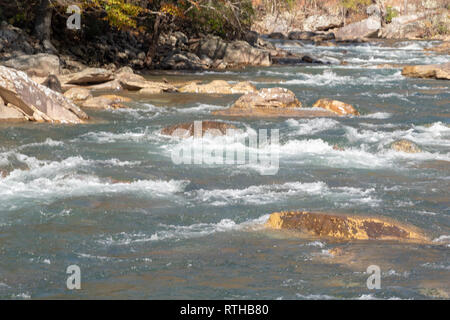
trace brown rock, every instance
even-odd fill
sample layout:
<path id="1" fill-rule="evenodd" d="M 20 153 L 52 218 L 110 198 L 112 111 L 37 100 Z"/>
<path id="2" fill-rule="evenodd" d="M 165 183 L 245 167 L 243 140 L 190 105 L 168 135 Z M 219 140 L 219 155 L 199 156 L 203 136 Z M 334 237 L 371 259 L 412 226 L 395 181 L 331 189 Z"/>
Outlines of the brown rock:
<path id="1" fill-rule="evenodd" d="M 222 122 L 214 121 L 197 121 L 195 122 L 191 122 L 174 125 L 166 128 L 162 129 L 161 134 L 179 137 L 186 138 L 194 136 L 194 134 L 200 136 L 200 131 L 202 137 L 206 133 L 216 136 L 221 135 L 225 135 L 228 129 L 233 129 L 237 128 L 233 125 Z"/>
<path id="2" fill-rule="evenodd" d="M 64 93 L 64 96 L 69 99 L 77 103 L 78 102 L 84 101 L 89 99 L 93 97 L 89 89 L 84 88 L 80 87 L 76 87 L 71 89 L 70 89 Z"/>
<path id="3" fill-rule="evenodd" d="M 424 49 L 427 51 L 433 51 L 439 53 L 450 55 L 450 41 L 445 41 L 440 44 L 436 46 L 429 48 Z"/>
<path id="4" fill-rule="evenodd" d="M 22 111 L 30 120 L 39 121 L 78 123 L 89 118 L 82 110 L 61 94 L 52 90 L 33 81 L 24 73 L 6 67 L 0 66 L 0 95 L 5 102 L 10 103 Z"/>
<path id="5" fill-rule="evenodd" d="M 422 78 L 433 78 L 437 79 L 450 80 L 450 62 L 443 64 L 425 65 L 405 66 L 402 71 L 402 75 L 409 77 Z"/>
<path id="6" fill-rule="evenodd" d="M 191 93 L 216 94 L 245 94 L 257 91 L 256 87 L 249 82 L 240 82 L 236 84 L 230 84 L 226 81 L 222 80 L 215 80 L 207 84 L 198 84 L 194 82 L 186 85 L 179 89 L 180 92 Z"/>
<path id="7" fill-rule="evenodd" d="M 0 121 L 24 121 L 28 120 L 23 113 L 11 105 L 5 106 L 0 100 Z M 0 169 L 0 177 L 2 172 Z"/>
<path id="8" fill-rule="evenodd" d="M 22 55 L 16 58 L 14 58 L 2 63 L 4 66 L 18 70 L 26 72 L 29 76 L 33 76 L 46 77 L 52 74 L 56 75 L 60 75 L 60 61 L 58 57 L 54 55 L 43 53 L 39 54 L 33 55 Z"/>
<path id="9" fill-rule="evenodd" d="M 280 212 L 272 213 L 267 221 L 266 226 L 270 228 L 297 231 L 309 235 L 328 238 L 334 238 L 342 240 L 394 240 L 410 242 L 429 242 L 428 238 L 424 236 L 422 232 L 411 226 L 406 226 L 394 221 L 390 221 L 386 219 L 370 217 L 355 216 L 321 213 L 304 212 L 299 211 L 295 212 Z"/>
<path id="10" fill-rule="evenodd" d="M 89 85 L 102 83 L 110 81 L 114 79 L 114 77 L 111 71 L 101 68 L 88 68 L 78 72 L 60 76 L 60 81 L 64 84 L 85 85 Z"/>
<path id="11" fill-rule="evenodd" d="M 391 148 L 396 151 L 400 152 L 413 153 L 417 153 L 421 152 L 421 150 L 417 145 L 410 141 L 405 139 L 400 140 L 396 141 L 395 142 L 391 144 Z"/>
<path id="12" fill-rule="evenodd" d="M 298 100 L 293 92 L 287 89 L 278 87 L 279 88 L 264 88 L 256 92 L 247 94 L 239 98 L 234 104 L 231 108 L 244 108 L 242 109 L 257 108 L 301 108 L 302 106 L 301 102 Z"/>
<path id="13" fill-rule="evenodd" d="M 354 109 L 354 107 L 350 105 L 340 101 L 328 99 L 321 99 L 317 101 L 316 101 L 313 107 L 322 108 L 328 110 L 337 114 L 341 116 L 346 115 L 359 115 L 358 111 Z"/>
<path id="14" fill-rule="evenodd" d="M 86 108 L 109 109 L 126 108 L 126 106 L 122 104 L 124 103 L 133 101 L 129 98 L 115 95 L 102 95 L 100 96 L 88 99 L 82 103 L 82 108 Z"/>

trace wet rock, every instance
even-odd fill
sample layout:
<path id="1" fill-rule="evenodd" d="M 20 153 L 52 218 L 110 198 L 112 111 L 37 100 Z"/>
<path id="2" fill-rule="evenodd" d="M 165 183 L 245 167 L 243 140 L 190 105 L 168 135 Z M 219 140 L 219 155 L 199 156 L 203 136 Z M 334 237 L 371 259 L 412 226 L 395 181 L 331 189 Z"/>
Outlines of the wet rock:
<path id="1" fill-rule="evenodd" d="M 51 74 L 42 82 L 42 86 L 43 85 L 49 88 L 54 91 L 61 93 L 63 92 L 60 81 L 59 80 L 55 75 Z"/>
<path id="2" fill-rule="evenodd" d="M 355 40 L 361 38 L 369 38 L 377 35 L 381 27 L 381 20 L 374 16 L 373 16 L 361 21 L 350 24 L 339 29 L 335 33 L 336 39 L 341 40 Z"/>
<path id="3" fill-rule="evenodd" d="M 60 76 L 60 80 L 62 84 L 85 85 L 89 85 L 103 83 L 113 80 L 114 76 L 112 72 L 108 70 L 101 68 L 88 68 L 78 72 Z"/>
<path id="4" fill-rule="evenodd" d="M 417 153 L 421 152 L 421 150 L 417 145 L 410 141 L 405 139 L 400 140 L 396 141 L 395 142 L 391 144 L 391 148 L 396 151 L 400 152 L 413 153 Z"/>
<path id="5" fill-rule="evenodd" d="M 450 62 L 443 64 L 425 65 L 405 66 L 402 71 L 402 75 L 409 77 L 420 78 L 430 78 L 446 80 L 450 80 Z"/>
<path id="6" fill-rule="evenodd" d="M 43 53 L 40 54 L 32 55 L 23 55 L 16 58 L 10 59 L 2 63 L 4 66 L 18 70 L 26 72 L 30 76 L 46 77 L 52 74 L 55 75 L 60 75 L 60 61 L 58 57 L 54 55 Z"/>
<path id="7" fill-rule="evenodd" d="M 168 127 L 162 129 L 161 134 L 166 135 L 185 138 L 191 137 L 195 134 L 199 136 L 203 136 L 206 134 L 216 136 L 225 135 L 228 129 L 235 129 L 237 128 L 233 125 L 222 122 L 214 121 L 197 121 L 195 122 L 191 122 L 179 124 Z"/>
<path id="8" fill-rule="evenodd" d="M 22 111 L 30 120 L 39 121 L 79 123 L 89 118 L 82 110 L 61 94 L 52 90 L 33 81 L 24 73 L 7 67 L 0 66 L 0 95 L 5 102 L 10 103 Z"/>
<path id="9" fill-rule="evenodd" d="M 308 63 L 309 64 L 324 64 L 324 62 L 318 59 L 311 57 L 307 55 L 292 55 L 294 56 L 282 57 L 274 57 L 272 58 L 273 64 L 288 65 L 295 65 Z"/>
<path id="10" fill-rule="evenodd" d="M 126 108 L 126 107 L 123 103 L 131 102 L 132 100 L 130 98 L 118 96 L 116 95 L 102 95 L 100 96 L 88 99 L 82 103 L 82 107 L 85 108 L 107 109 L 111 109 Z"/>
<path id="11" fill-rule="evenodd" d="M 349 104 L 340 101 L 329 99 L 318 99 L 320 100 L 316 101 L 313 107 L 326 109 L 341 116 L 348 115 L 359 115 L 359 113 L 354 107 Z"/>
<path id="12" fill-rule="evenodd" d="M 307 235 L 318 237 L 333 238 L 343 240 L 395 240 L 409 242 L 428 242 L 429 240 L 420 231 L 413 227 L 404 225 L 394 221 L 390 221 L 386 219 L 370 217 L 306 212 L 296 211 L 298 212 L 280 212 L 272 213 L 267 221 L 266 226 L 270 228 L 297 231 Z"/>
<path id="13" fill-rule="evenodd" d="M 199 84 L 194 82 L 186 85 L 180 88 L 178 92 L 192 93 L 215 94 L 245 94 L 257 91 L 256 87 L 249 82 L 240 82 L 235 84 L 231 84 L 226 81 L 222 80 L 215 80 L 211 82 L 206 84 Z"/>
<path id="14" fill-rule="evenodd" d="M 64 95 L 66 98 L 70 99 L 76 103 L 80 103 L 81 102 L 89 99 L 93 97 L 90 90 L 85 88 L 79 87 L 75 87 L 77 88 L 72 88 L 65 92 Z"/>
<path id="15" fill-rule="evenodd" d="M 324 31 L 342 26 L 344 23 L 342 15 L 312 15 L 307 18 L 303 23 L 303 31 Z"/>

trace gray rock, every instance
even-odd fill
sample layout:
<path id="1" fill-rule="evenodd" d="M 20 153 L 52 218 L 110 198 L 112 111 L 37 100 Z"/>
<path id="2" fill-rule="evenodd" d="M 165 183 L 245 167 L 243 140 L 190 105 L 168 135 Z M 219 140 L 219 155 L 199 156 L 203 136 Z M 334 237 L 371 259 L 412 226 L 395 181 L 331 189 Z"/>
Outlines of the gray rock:
<path id="1" fill-rule="evenodd" d="M 39 54 L 33 55 L 23 55 L 16 58 L 10 59 L 2 63 L 4 66 L 18 70 L 25 71 L 28 75 L 33 76 L 46 77 L 52 74 L 56 75 L 60 75 L 60 61 L 58 57 L 54 55 L 43 53 Z"/>
<path id="2" fill-rule="evenodd" d="M 359 22 L 353 23 L 341 28 L 335 33 L 336 39 L 341 40 L 354 40 L 362 38 L 368 38 L 377 35 L 377 34 L 381 27 L 381 20 L 378 18 L 373 16 Z"/>
<path id="3" fill-rule="evenodd" d="M 2 66 L 0 66 L 0 96 L 6 103 L 10 103 L 22 111 L 30 120 L 39 121 L 74 123 L 80 123 L 89 118 L 82 110 L 61 94 L 52 90 L 33 81 L 23 72 Z"/>

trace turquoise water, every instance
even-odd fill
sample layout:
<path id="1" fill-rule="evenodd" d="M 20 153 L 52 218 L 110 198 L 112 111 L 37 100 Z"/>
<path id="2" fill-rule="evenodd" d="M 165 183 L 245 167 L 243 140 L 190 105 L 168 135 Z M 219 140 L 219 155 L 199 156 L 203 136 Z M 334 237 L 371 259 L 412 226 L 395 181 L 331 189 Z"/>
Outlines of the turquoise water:
<path id="1" fill-rule="evenodd" d="M 379 69 L 375 65 L 385 63 L 425 64 L 448 62 L 450 57 L 422 51 L 433 42 L 401 42 L 388 46 L 381 42 L 337 47 L 317 47 L 307 44 L 300 48 L 293 42 L 282 44 L 285 49 L 310 53 L 334 63 L 344 60 L 350 65 L 302 66 L 281 66 L 238 71 L 164 74 L 168 80 L 223 79 L 230 81 L 251 80 L 258 88 L 280 86 L 291 89 L 307 108 L 320 98 L 334 98 L 354 105 L 361 112 L 361 117 L 298 119 L 231 119 L 210 115 L 211 111 L 229 107 L 239 96 L 172 94 L 143 97 L 129 94 L 134 100 L 129 109 L 97 111 L 88 111 L 93 120 L 90 124 L 76 126 L 37 124 L 0 125 L 0 169 L 9 173 L 0 180 L 0 299 L 36 298 L 227 299 L 296 299 L 447 298 L 450 293 L 450 84 L 444 81 L 403 78 L 399 69 Z M 434 243 L 429 245 L 388 242 L 345 242 L 299 238 L 294 235 L 265 229 L 263 225 L 270 213 L 283 210 L 308 210 L 384 216 L 422 228 Z M 279 169 L 276 175 L 264 175 L 264 167 L 258 164 L 200 165 L 175 165 L 171 159 L 172 151 L 180 147 L 229 146 L 231 142 L 224 137 L 183 140 L 159 135 L 163 127 L 182 122 L 207 119 L 226 121 L 242 129 L 244 138 L 259 129 L 279 129 L 280 140 L 274 147 L 279 154 Z M 393 152 L 388 146 L 401 137 L 414 141 L 423 151 L 417 155 Z M 66 267 L 74 264 L 80 266 L 82 290 L 69 291 L 66 287 Z M 365 270 L 370 265 L 381 266 L 381 290 L 367 290 Z M 345 253 L 334 257 L 329 250 L 339 248 Z"/>

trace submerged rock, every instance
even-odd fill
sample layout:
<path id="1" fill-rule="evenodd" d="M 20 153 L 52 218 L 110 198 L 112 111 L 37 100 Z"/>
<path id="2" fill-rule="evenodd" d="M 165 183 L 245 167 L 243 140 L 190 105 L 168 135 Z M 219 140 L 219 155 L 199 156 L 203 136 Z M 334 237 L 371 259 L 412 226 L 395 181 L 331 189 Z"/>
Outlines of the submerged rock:
<path id="1" fill-rule="evenodd" d="M 0 95 L 6 103 L 10 103 L 22 111 L 30 120 L 39 121 L 78 123 L 89 118 L 82 110 L 61 94 L 52 90 L 33 81 L 24 73 L 7 67 L 0 66 Z"/>
<path id="2" fill-rule="evenodd" d="M 396 141 L 395 142 L 391 144 L 391 148 L 396 151 L 410 153 L 417 153 L 421 152 L 421 149 L 414 143 L 408 140 L 404 139 Z"/>
<path id="3" fill-rule="evenodd" d="M 112 108 L 110 109 L 126 108 L 126 106 L 122 104 L 124 103 L 133 101 L 129 98 L 115 95 L 101 95 L 101 96 L 90 98 L 83 102 L 81 106 L 84 108 L 90 108 L 105 109 Z"/>
<path id="4" fill-rule="evenodd" d="M 432 78 L 446 80 L 450 80 L 450 62 L 442 64 L 426 65 L 405 66 L 402 71 L 403 76 L 419 78 Z"/>
<path id="5" fill-rule="evenodd" d="M 226 81 L 222 80 L 215 80 L 211 82 L 206 84 L 200 84 L 193 82 L 184 86 L 179 89 L 180 92 L 191 93 L 216 94 L 245 94 L 257 91 L 256 87 L 249 82 L 240 82 L 235 84 L 231 84 Z"/>
<path id="6" fill-rule="evenodd" d="M 161 134 L 166 135 L 185 138 L 191 137 L 195 135 L 204 136 L 206 133 L 210 135 L 216 136 L 225 135 L 228 129 L 235 129 L 237 128 L 233 125 L 222 122 L 214 121 L 198 121 L 196 126 L 196 122 L 191 122 L 174 125 L 166 128 L 162 129 Z"/>
<path id="7" fill-rule="evenodd" d="M 280 212 L 272 213 L 267 221 L 266 226 L 270 228 L 297 231 L 309 235 L 328 238 L 334 238 L 342 240 L 392 240 L 418 242 L 427 242 L 429 241 L 420 231 L 413 227 L 400 224 L 400 223 L 380 218 L 320 213 L 304 212 L 299 211 L 295 212 Z"/>
<path id="8" fill-rule="evenodd" d="M 322 108 L 328 110 L 341 116 L 348 115 L 359 115 L 359 113 L 354 107 L 349 104 L 340 101 L 328 99 L 321 99 L 317 101 L 316 101 L 313 107 Z"/>

